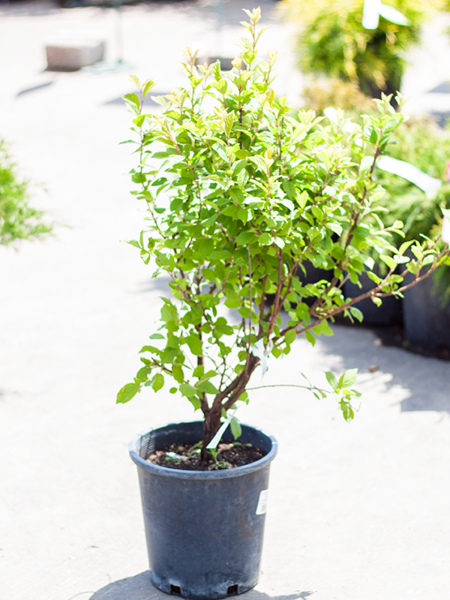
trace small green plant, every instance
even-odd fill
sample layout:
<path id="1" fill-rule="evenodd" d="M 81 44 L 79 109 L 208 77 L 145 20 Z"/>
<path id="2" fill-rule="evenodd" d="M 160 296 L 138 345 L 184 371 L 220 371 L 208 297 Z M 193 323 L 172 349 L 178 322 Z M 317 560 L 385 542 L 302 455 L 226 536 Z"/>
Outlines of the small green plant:
<path id="1" fill-rule="evenodd" d="M 392 6 L 400 11 L 410 22 L 409 26 L 395 24 L 381 17 L 377 29 L 372 30 L 364 29 L 362 23 L 364 0 L 283 0 L 286 17 L 296 24 L 299 65 L 304 72 L 327 75 L 358 83 L 363 93 L 379 98 L 382 92 L 389 94 L 399 91 L 406 62 L 403 52 L 419 41 L 420 27 L 433 13 L 443 5 L 442 0 L 384 0 L 384 4 Z"/>
<path id="2" fill-rule="evenodd" d="M 267 357 L 278 359 L 290 353 L 296 337 L 303 334 L 313 346 L 320 335 L 333 335 L 329 325 L 338 313 L 361 319 L 356 303 L 369 296 L 378 306 L 387 295 L 398 295 L 433 271 L 448 257 L 449 249 L 438 250 L 435 240 L 406 243 L 398 249 L 388 241 L 392 231 L 401 234 L 401 222 L 385 227 L 377 212 L 384 190 L 373 180 L 376 165 L 404 117 L 392 108 L 387 97 L 379 101 L 376 116 L 366 116 L 362 127 L 338 114 L 336 123 L 316 116 L 313 111 L 300 111 L 297 118 L 292 117 L 285 97 L 277 99 L 273 88 L 275 53 L 261 61 L 257 50 L 259 9 L 253 10 L 244 26 L 251 36 L 242 40 L 242 51 L 233 62 L 233 71 L 222 73 L 219 63 L 195 67 L 196 53 L 187 50 L 185 67 L 189 85 L 163 98 L 155 98 L 161 105 L 161 113 L 145 114 L 143 100 L 155 83 L 134 81 L 140 92 L 125 96 L 132 114 L 138 165 L 132 172 L 136 198 L 147 206 L 146 226 L 137 240 L 130 240 L 155 276 L 168 276 L 172 295 L 163 299 L 158 327 L 141 350 L 141 366 L 134 379 L 118 392 L 117 402 L 127 402 L 146 386 L 158 393 L 168 382 L 171 394 L 183 394 L 204 417 L 203 459 L 207 459 L 207 447 L 221 426 L 221 421 L 238 402 L 248 402 L 248 391 L 265 386 L 250 384 L 253 373 L 259 368 L 264 375 Z M 320 397 L 335 393 L 345 420 L 353 419 L 356 370 L 349 370 L 338 379 L 331 373 L 325 374 L 330 388 L 320 388 L 306 381 L 304 387 Z M 374 280 L 373 290 L 354 299 L 345 299 L 341 288 L 348 277 L 355 283 L 364 271 Z M 303 285 L 299 271 L 307 261 L 333 272 L 333 281 Z M 416 276 L 407 287 L 395 270 L 400 263 Z M 388 266 L 384 278 L 374 274 L 372 253 Z M 235 435 L 240 434 L 236 417 L 231 423 Z M 406 248 L 412 248 L 414 261 L 405 257 Z M 309 307 L 304 300 L 313 299 Z"/>
<path id="3" fill-rule="evenodd" d="M 0 245 L 13 245 L 22 240 L 28 240 L 39 239 L 50 233 L 52 229 L 51 225 L 47 224 L 42 220 L 44 215 L 42 211 L 35 209 L 29 205 L 29 187 L 27 182 L 19 179 L 14 165 L 4 143 L 0 139 Z"/>

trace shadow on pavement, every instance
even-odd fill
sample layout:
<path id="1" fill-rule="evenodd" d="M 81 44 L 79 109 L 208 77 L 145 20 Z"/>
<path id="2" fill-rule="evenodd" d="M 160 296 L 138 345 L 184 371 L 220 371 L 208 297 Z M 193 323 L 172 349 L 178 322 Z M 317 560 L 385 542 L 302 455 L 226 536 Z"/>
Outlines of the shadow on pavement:
<path id="1" fill-rule="evenodd" d="M 163 600 L 168 598 L 168 595 L 160 591 L 153 586 L 150 581 L 150 572 L 146 571 L 137 575 L 130 577 L 111 583 L 97 591 L 90 597 L 90 600 Z M 251 590 L 242 596 L 246 600 L 305 600 L 311 596 L 314 592 L 307 591 L 294 593 L 294 594 L 278 596 L 270 596 L 255 590 Z"/>
<path id="2" fill-rule="evenodd" d="M 402 412 L 413 411 L 433 411 L 450 413 L 450 371 L 448 362 L 411 353 L 399 348 L 376 346 L 376 334 L 366 329 L 334 326 L 335 336 L 328 338 L 321 337 L 320 341 L 324 351 L 328 354 L 338 355 L 341 359 L 340 371 L 358 367 L 359 375 L 367 374 L 373 370 L 374 384 L 380 373 L 391 374 L 393 379 L 383 384 L 389 389 L 399 386 L 409 391 L 409 396 L 400 402 Z"/>

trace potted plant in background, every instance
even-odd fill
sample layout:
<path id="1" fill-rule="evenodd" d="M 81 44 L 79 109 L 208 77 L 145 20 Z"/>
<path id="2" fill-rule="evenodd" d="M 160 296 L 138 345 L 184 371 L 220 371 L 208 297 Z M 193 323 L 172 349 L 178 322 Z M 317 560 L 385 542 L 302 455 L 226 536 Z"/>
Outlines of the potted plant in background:
<path id="1" fill-rule="evenodd" d="M 44 213 L 30 206 L 29 201 L 29 186 L 28 182 L 19 178 L 14 164 L 4 142 L 0 139 L 0 245 L 9 246 L 15 246 L 20 240 L 33 240 L 40 239 L 52 232 L 52 226 L 43 221 Z"/>
<path id="2" fill-rule="evenodd" d="M 399 219 L 404 222 L 403 233 L 405 237 L 394 236 L 392 242 L 398 247 L 406 240 L 435 237 L 442 227 L 442 208 L 450 209 L 450 192 L 448 168 L 450 155 L 450 133 L 448 129 L 440 129 L 431 117 L 411 118 L 405 125 L 396 132 L 393 139 L 396 143 L 390 146 L 388 154 L 396 159 L 405 161 L 417 168 L 430 177 L 442 180 L 444 184 L 437 192 L 429 195 L 408 181 L 391 174 L 379 171 L 377 178 L 387 193 L 381 202 L 385 210 L 384 222 L 392 224 Z M 413 289 L 407 291 L 403 300 L 403 320 L 405 336 L 410 346 L 420 350 L 436 352 L 443 357 L 450 358 L 450 266 L 444 265 L 428 279 Z"/>
<path id="3" fill-rule="evenodd" d="M 249 34 L 230 72 L 222 73 L 219 64 L 195 66 L 196 53 L 187 50 L 185 66 L 189 85 L 157 100 L 163 109 L 159 114 L 143 114 L 143 100 L 154 84 L 133 79 L 140 93 L 125 96 L 133 115 L 138 165 L 132 172 L 136 198 L 147 206 L 146 229 L 132 243 L 156 276 L 167 275 L 172 295 L 161 300 L 160 325 L 142 349 L 141 366 L 134 379 L 119 391 L 117 401 L 124 404 L 147 386 L 157 393 L 168 385 L 171 393 L 183 395 L 202 416 L 202 421 L 169 425 L 140 434 L 131 442 L 130 451 L 139 473 L 152 582 L 165 592 L 192 598 L 218 598 L 247 591 L 258 581 L 269 467 L 277 449 L 274 438 L 255 428 L 239 424 L 234 412 L 240 403 L 249 401 L 248 391 L 261 387 L 251 379 L 257 369 L 264 375 L 268 358 L 279 359 L 290 352 L 297 335 L 304 335 L 313 346 L 318 335 L 332 335 L 329 324 L 339 312 L 361 318 L 355 304 L 365 296 L 380 304 L 386 296 L 403 294 L 403 276 L 395 273 L 399 263 L 415 274 L 411 286 L 435 270 L 449 255 L 448 249 L 439 250 L 434 241 L 408 243 L 397 249 L 386 239 L 392 231 L 401 231 L 401 222 L 386 228 L 376 215 L 383 191 L 373 180 L 375 167 L 404 116 L 391 108 L 388 97 L 378 102 L 379 114 L 365 118 L 364 128 L 342 117 L 335 123 L 316 118 L 313 112 L 300 111 L 295 119 L 285 97 L 277 99 L 272 86 L 275 55 L 270 53 L 266 62 L 257 56 L 259 10 L 255 8 L 244 25 Z M 360 394 L 353 388 L 357 372 L 351 369 L 338 378 L 328 371 L 326 388 L 304 383 L 318 398 L 334 393 L 346 421 L 353 418 L 352 398 Z M 297 271 L 307 260 L 334 272 L 332 281 L 303 285 Z M 374 279 L 374 287 L 360 298 L 346 299 L 341 289 L 346 279 L 354 281 L 365 271 Z M 383 278 L 372 273 L 374 251 L 389 267 Z M 414 261 L 405 257 L 406 248 L 412 247 Z M 269 305 L 266 300 L 269 293 L 275 297 Z"/>
<path id="4" fill-rule="evenodd" d="M 296 25 L 299 65 L 303 72 L 337 77 L 358 84 L 363 93 L 377 98 L 381 98 L 381 93 L 394 94 L 401 89 L 401 82 L 406 63 L 403 53 L 420 40 L 420 27 L 436 10 L 443 7 L 442 0 L 430 0 L 426 3 L 416 0 L 393 0 L 385 4 L 399 11 L 410 25 L 398 24 L 402 21 L 393 22 L 381 16 L 376 29 L 365 29 L 362 24 L 365 0 L 283 0 L 286 17 Z"/>

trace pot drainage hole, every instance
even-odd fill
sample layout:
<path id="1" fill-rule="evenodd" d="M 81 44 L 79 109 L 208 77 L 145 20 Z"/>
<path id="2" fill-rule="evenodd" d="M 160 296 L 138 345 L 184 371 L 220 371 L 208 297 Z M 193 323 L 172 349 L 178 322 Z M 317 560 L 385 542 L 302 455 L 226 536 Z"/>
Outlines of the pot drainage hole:
<path id="1" fill-rule="evenodd" d="M 228 586 L 227 591 L 227 596 L 239 595 L 238 594 L 238 585 L 236 584 L 234 585 L 232 585 Z"/>
<path id="2" fill-rule="evenodd" d="M 172 585 L 170 585 L 170 593 L 173 595 L 181 596 L 181 590 L 180 586 Z"/>

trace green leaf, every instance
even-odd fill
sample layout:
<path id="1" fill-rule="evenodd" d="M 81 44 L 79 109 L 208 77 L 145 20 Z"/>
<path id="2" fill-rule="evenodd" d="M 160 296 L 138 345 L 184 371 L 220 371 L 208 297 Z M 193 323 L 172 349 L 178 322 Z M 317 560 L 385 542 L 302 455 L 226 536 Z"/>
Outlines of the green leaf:
<path id="1" fill-rule="evenodd" d="M 410 247 L 413 242 L 413 240 L 405 242 L 400 246 L 399 250 L 399 254 L 402 255 L 404 254 L 406 250 Z"/>
<path id="2" fill-rule="evenodd" d="M 267 233 L 263 233 L 259 238 L 258 242 L 260 246 L 267 246 L 272 244 L 273 242 L 273 238 L 271 234 L 266 232 Z"/>
<path id="3" fill-rule="evenodd" d="M 140 386 L 135 383 L 130 383 L 123 386 L 117 395 L 116 403 L 126 403 L 132 399 L 140 390 Z"/>
<path id="4" fill-rule="evenodd" d="M 141 173 L 136 173 L 132 174 L 132 181 L 137 184 L 146 182 L 146 178 L 145 174 Z"/>
<path id="5" fill-rule="evenodd" d="M 235 297 L 231 298 L 227 298 L 227 300 L 225 302 L 225 306 L 229 307 L 227 308 L 235 309 L 240 307 L 242 303 L 242 299 L 239 297 Z"/>
<path id="6" fill-rule="evenodd" d="M 147 80 L 149 81 L 145 82 L 143 90 L 143 97 L 145 98 L 148 93 L 156 84 L 156 83 L 151 80 Z"/>
<path id="7" fill-rule="evenodd" d="M 233 167 L 233 176 L 237 176 L 245 167 L 247 163 L 248 162 L 244 159 L 242 159 L 237 161 L 236 161 Z"/>
<path id="8" fill-rule="evenodd" d="M 229 136 L 231 132 L 233 126 L 234 118 L 233 114 L 229 114 L 225 117 L 224 121 L 225 129 L 227 135 Z"/>
<path id="9" fill-rule="evenodd" d="M 361 160 L 360 167 L 360 172 L 363 173 L 368 172 L 371 168 L 373 164 L 374 159 L 373 156 L 366 156 Z"/>
<path id="10" fill-rule="evenodd" d="M 236 239 L 236 245 L 238 246 L 242 246 L 247 245 L 254 239 L 255 235 L 256 234 L 252 231 L 245 231 L 241 233 L 240 233 Z"/>
<path id="11" fill-rule="evenodd" d="M 309 307 L 304 303 L 299 303 L 296 308 L 296 314 L 300 322 L 305 322 L 309 324 L 310 322 L 310 316 Z"/>
<path id="12" fill-rule="evenodd" d="M 293 329 L 285 333 L 285 339 L 286 343 L 291 344 L 295 341 L 297 335 L 295 329 Z"/>
<path id="13" fill-rule="evenodd" d="M 184 374 L 183 370 L 181 366 L 177 364 L 173 364 L 172 370 L 172 374 L 175 380 L 179 383 L 183 383 L 184 379 Z"/>
<path id="14" fill-rule="evenodd" d="M 143 346 L 139 352 L 139 353 L 148 352 L 158 355 L 160 355 L 161 351 L 161 350 L 153 346 L 149 345 L 144 345 L 146 346 Z"/>
<path id="15" fill-rule="evenodd" d="M 231 420 L 230 422 L 230 426 L 231 432 L 235 440 L 236 440 L 240 437 L 242 433 L 242 429 L 240 423 L 236 417 L 234 416 Z"/>
<path id="16" fill-rule="evenodd" d="M 325 374 L 327 381 L 334 391 L 336 391 L 338 387 L 338 382 L 335 376 L 332 372 L 328 371 L 324 373 Z"/>
<path id="17" fill-rule="evenodd" d="M 313 328 L 313 330 L 314 334 L 318 335 L 322 335 L 323 334 L 327 336 L 332 336 L 333 334 L 333 330 L 329 327 L 328 323 L 324 320 Z"/>
<path id="18" fill-rule="evenodd" d="M 159 391 L 164 385 L 164 376 L 160 373 L 159 373 L 155 375 L 153 380 L 152 387 L 155 392 Z"/>
<path id="19" fill-rule="evenodd" d="M 307 201 L 309 200 L 309 196 L 307 192 L 305 191 L 304 191 L 296 197 L 296 201 L 302 210 L 306 205 Z"/>
<path id="20" fill-rule="evenodd" d="M 128 93 L 130 94 L 125 94 L 123 97 L 127 102 L 132 104 L 138 108 L 140 107 L 140 103 L 139 98 L 136 93 Z"/>
<path id="21" fill-rule="evenodd" d="M 356 381 L 357 373 L 358 373 L 358 369 L 350 369 L 352 370 L 347 370 L 341 377 L 339 380 L 339 388 L 347 388 L 353 385 Z"/>
<path id="22" fill-rule="evenodd" d="M 200 392 L 204 392 L 208 394 L 217 394 L 218 392 L 217 388 L 209 381 L 201 381 L 195 386 Z"/>
<path id="23" fill-rule="evenodd" d="M 255 155 L 257 156 L 250 156 L 248 160 L 252 162 L 259 169 L 265 173 L 267 172 L 267 168 L 266 164 L 264 160 L 261 156 Z"/>
<path id="24" fill-rule="evenodd" d="M 180 385 L 179 389 L 182 394 L 190 399 L 191 398 L 197 396 L 197 391 L 194 387 L 189 384 L 185 383 L 184 383 Z"/>
<path id="25" fill-rule="evenodd" d="M 348 422 L 354 419 L 354 412 L 351 405 L 343 400 L 341 400 L 339 404 L 343 414 L 344 419 Z"/>
<path id="26" fill-rule="evenodd" d="M 202 378 L 204 374 L 204 366 L 202 365 L 196 365 L 198 366 L 194 369 L 193 374 L 194 377 Z"/>
<path id="27" fill-rule="evenodd" d="M 191 396 L 193 397 L 189 397 L 189 400 L 193 406 L 195 410 L 199 410 L 201 407 L 201 402 L 198 396 Z"/>
<path id="28" fill-rule="evenodd" d="M 186 338 L 186 341 L 192 354 L 198 356 L 202 356 L 202 343 L 198 336 L 197 336 L 193 334 Z"/>
<path id="29" fill-rule="evenodd" d="M 245 199 L 244 195 L 242 191 L 239 187 L 234 187 L 229 190 L 230 195 L 233 201 L 241 206 Z"/>
<path id="30" fill-rule="evenodd" d="M 311 343 L 314 348 L 316 341 L 316 340 L 313 334 L 312 334 L 309 330 L 305 332 L 305 336 L 309 343 Z"/>
<path id="31" fill-rule="evenodd" d="M 134 75 L 129 75 L 129 78 L 133 84 L 134 84 L 137 89 L 140 89 L 141 87 L 140 81 L 138 77 Z"/>
<path id="32" fill-rule="evenodd" d="M 380 259 L 390 268 L 388 269 L 395 269 L 397 266 L 397 262 L 391 257 L 387 255 L 380 255 Z"/>
<path id="33" fill-rule="evenodd" d="M 335 233 L 339 236 L 342 234 L 343 229 L 339 224 L 331 222 L 329 222 L 326 227 Z"/>
<path id="34" fill-rule="evenodd" d="M 228 325 L 227 320 L 223 317 L 219 317 L 216 322 L 214 326 L 214 328 L 215 332 L 220 334 L 223 335 L 232 335 L 234 331 L 232 327 Z"/>
<path id="35" fill-rule="evenodd" d="M 162 321 L 166 322 L 173 321 L 178 322 L 178 313 L 176 308 L 172 303 L 168 302 L 166 302 L 161 309 L 161 317 Z"/>
<path id="36" fill-rule="evenodd" d="M 355 307 L 350 307 L 350 313 L 360 322 L 364 321 L 363 320 L 363 314 L 360 310 Z"/>
<path id="37" fill-rule="evenodd" d="M 165 339 L 163 335 L 159 333 L 155 333 L 151 335 L 150 334 L 149 339 Z"/>
<path id="38" fill-rule="evenodd" d="M 146 382 L 150 373 L 150 371 L 151 371 L 149 367 L 143 367 L 137 372 L 136 377 L 138 379 L 142 382 Z"/>

